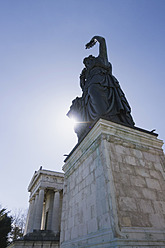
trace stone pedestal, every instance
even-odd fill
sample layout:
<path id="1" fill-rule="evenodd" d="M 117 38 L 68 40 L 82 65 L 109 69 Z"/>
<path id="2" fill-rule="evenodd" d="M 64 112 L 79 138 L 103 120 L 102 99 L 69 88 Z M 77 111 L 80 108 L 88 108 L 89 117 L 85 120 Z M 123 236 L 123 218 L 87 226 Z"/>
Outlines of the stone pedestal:
<path id="1" fill-rule="evenodd" d="M 100 119 L 77 147 L 69 155 L 63 168 L 65 174 L 62 215 L 60 241 L 61 248 L 82 247 L 104 248 L 109 247 L 165 247 L 165 175 L 164 171 L 165 165 L 165 159 L 162 148 L 163 142 L 157 138 L 157 136 L 149 132 L 139 129 L 135 129 Z"/>

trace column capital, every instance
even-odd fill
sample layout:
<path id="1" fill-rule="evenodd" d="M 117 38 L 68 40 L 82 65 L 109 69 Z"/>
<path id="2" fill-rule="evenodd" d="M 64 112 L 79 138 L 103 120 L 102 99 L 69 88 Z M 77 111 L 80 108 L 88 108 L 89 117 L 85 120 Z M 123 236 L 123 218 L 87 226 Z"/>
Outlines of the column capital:
<path id="1" fill-rule="evenodd" d="M 38 196 L 39 194 L 39 192 L 37 190 L 33 196 L 34 197 Z"/>
<path id="2" fill-rule="evenodd" d="M 31 196 L 33 197 L 29 198 L 29 203 L 31 203 L 34 199 L 35 201 L 35 196 Z"/>
<path id="3" fill-rule="evenodd" d="M 45 188 L 46 187 L 40 186 L 38 190 L 40 191 L 41 190 L 45 190 Z"/>
<path id="4" fill-rule="evenodd" d="M 63 189 L 53 189 L 54 193 L 58 192 L 59 193 L 63 191 Z"/>
<path id="5" fill-rule="evenodd" d="M 53 189 L 54 192 L 59 192 L 61 190 Z"/>

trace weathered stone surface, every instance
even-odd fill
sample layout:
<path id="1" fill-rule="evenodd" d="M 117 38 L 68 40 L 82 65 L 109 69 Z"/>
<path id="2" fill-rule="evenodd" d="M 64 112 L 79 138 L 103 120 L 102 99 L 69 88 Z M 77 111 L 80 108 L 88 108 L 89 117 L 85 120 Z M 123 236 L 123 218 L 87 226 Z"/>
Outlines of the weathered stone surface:
<path id="1" fill-rule="evenodd" d="M 137 165 L 136 162 L 136 161 L 135 157 L 127 155 L 125 158 L 126 162 L 127 163 L 131 165 Z"/>
<path id="2" fill-rule="evenodd" d="M 148 214 L 141 212 L 139 212 L 137 216 L 137 211 L 130 211 L 126 210 L 128 211 L 123 211 L 119 213 L 119 217 L 120 221 L 119 225 L 121 225 L 123 227 L 127 227 L 127 225 L 125 225 L 124 218 L 129 218 L 129 220 L 131 224 L 129 226 L 134 228 L 141 227 L 141 228 L 144 227 L 146 228 L 151 227 L 151 224 L 149 220 L 149 214 L 147 213 Z"/>
<path id="3" fill-rule="evenodd" d="M 122 211 L 136 211 L 137 209 L 137 207 L 136 202 L 134 198 L 126 197 L 119 197 L 119 209 Z"/>
<path id="4" fill-rule="evenodd" d="M 120 174 L 122 173 L 119 173 L 113 172 L 114 178 L 114 180 L 117 184 L 119 182 L 124 185 L 131 186 L 130 176 L 128 174 L 124 173 Z"/>
<path id="5" fill-rule="evenodd" d="M 150 214 L 149 217 L 150 222 L 153 227 L 157 229 L 162 229 L 163 228 L 164 230 L 165 224 L 165 220 L 163 214 L 162 216 L 159 214 Z"/>
<path id="6" fill-rule="evenodd" d="M 137 167 L 136 169 L 135 167 L 136 174 L 143 177 L 150 177 L 149 170 L 145 168 Z"/>
<path id="7" fill-rule="evenodd" d="M 143 196 L 142 198 L 146 199 L 155 200 L 157 199 L 157 196 L 155 190 L 147 188 L 143 188 L 142 192 Z"/>
<path id="8" fill-rule="evenodd" d="M 163 229 L 165 225 L 165 197 L 164 188 L 165 184 L 163 171 L 162 156 L 164 156 L 162 149 L 162 142 L 154 135 L 136 130 L 103 120 L 99 120 L 80 144 L 67 160 L 64 166 L 64 171 L 66 176 L 65 181 L 66 185 L 64 192 L 62 225 L 61 248 L 82 247 L 98 247 L 102 248 L 111 247 L 148 247 L 152 246 L 159 247 L 163 247 L 162 242 L 164 242 L 165 232 Z M 71 234 L 65 234 L 70 232 L 71 225 Z M 72 218 L 70 213 L 72 208 Z M 78 193 L 76 187 L 78 184 Z M 152 238 L 152 245 L 150 242 Z"/>
<path id="9" fill-rule="evenodd" d="M 161 191 L 161 188 L 158 180 L 150 178 L 146 178 L 146 181 L 148 188 L 155 189 Z"/>
<path id="10" fill-rule="evenodd" d="M 150 170 L 150 172 L 151 178 L 158 179 L 158 180 L 162 180 L 163 179 L 161 173 L 157 171 L 153 170 Z"/>
<path id="11" fill-rule="evenodd" d="M 146 187 L 146 182 L 144 177 L 138 176 L 132 176 L 130 177 L 131 185 L 139 187 Z"/>
<path id="12" fill-rule="evenodd" d="M 146 200 L 141 199 L 137 201 L 139 202 L 138 203 L 140 210 L 140 212 L 147 213 L 154 213 L 154 209 L 152 205 L 152 201 L 150 200 Z"/>
<path id="13" fill-rule="evenodd" d="M 126 227 L 131 227 L 132 225 L 130 217 L 122 217 L 121 220 L 121 224 Z"/>
<path id="14" fill-rule="evenodd" d="M 134 175 L 135 175 L 135 168 L 131 165 L 122 163 L 118 163 L 120 164 L 120 171 L 127 174 Z"/>

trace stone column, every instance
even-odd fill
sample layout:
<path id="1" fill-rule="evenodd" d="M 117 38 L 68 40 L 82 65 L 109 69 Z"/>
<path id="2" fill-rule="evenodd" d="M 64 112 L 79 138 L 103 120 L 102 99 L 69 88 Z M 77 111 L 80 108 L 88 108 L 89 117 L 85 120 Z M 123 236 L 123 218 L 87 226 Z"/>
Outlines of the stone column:
<path id="1" fill-rule="evenodd" d="M 62 190 L 58 193 L 60 193 L 60 200 L 59 213 L 59 226 L 60 230 L 59 230 L 61 233 L 61 221 L 62 209 L 63 195 L 63 190 Z"/>
<path id="2" fill-rule="evenodd" d="M 38 193 L 36 193 L 34 197 L 34 203 L 33 212 L 31 218 L 31 223 L 30 227 L 29 232 L 33 232 L 35 219 L 35 215 L 38 202 Z"/>
<path id="3" fill-rule="evenodd" d="M 44 230 L 45 220 L 45 205 L 46 205 L 44 201 L 43 206 L 42 218 L 41 225 L 41 230 Z"/>
<path id="4" fill-rule="evenodd" d="M 30 199 L 29 204 L 28 217 L 27 215 L 26 225 L 24 233 L 25 236 L 32 228 L 31 228 L 33 224 L 32 219 L 33 221 L 33 216 L 34 204 L 34 200 L 35 202 L 34 198 L 34 197 Z"/>
<path id="5" fill-rule="evenodd" d="M 49 191 L 49 204 L 48 215 L 47 226 L 47 230 L 51 230 L 52 218 L 53 213 L 53 209 L 54 195 L 54 190 L 50 190 L 52 191 Z"/>
<path id="6" fill-rule="evenodd" d="M 41 188 L 39 191 L 39 194 L 37 203 L 35 211 L 35 215 L 33 229 L 40 230 L 41 228 L 42 211 L 43 210 L 44 194 L 44 189 Z"/>
<path id="7" fill-rule="evenodd" d="M 60 223 L 59 224 L 60 212 L 60 195 L 59 191 L 56 191 L 54 194 L 54 198 L 53 209 L 52 222 L 52 226 L 51 230 L 55 232 L 56 233 L 60 232 L 59 231 L 59 227 Z"/>

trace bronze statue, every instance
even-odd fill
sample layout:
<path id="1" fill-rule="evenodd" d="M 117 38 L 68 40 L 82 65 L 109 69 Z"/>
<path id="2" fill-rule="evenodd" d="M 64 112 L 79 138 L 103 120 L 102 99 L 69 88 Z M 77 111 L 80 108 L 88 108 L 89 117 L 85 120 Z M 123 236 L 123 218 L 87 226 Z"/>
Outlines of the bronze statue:
<path id="1" fill-rule="evenodd" d="M 79 139 L 83 136 L 86 131 L 90 128 L 91 124 L 101 118 L 105 119 L 122 124 L 133 127 L 135 123 L 134 122 L 131 116 L 131 109 L 121 88 L 118 81 L 112 74 L 112 65 L 108 61 L 107 51 L 106 47 L 106 43 L 104 38 L 100 36 L 94 36 L 86 45 L 86 49 L 93 47 L 99 41 L 99 54 L 97 58 L 91 55 L 89 57 L 85 58 L 83 62 L 85 66 L 80 75 L 80 85 L 83 92 L 82 97 L 78 97 L 73 101 L 69 111 L 67 115 L 70 117 L 76 117 L 78 123 L 75 129 Z"/>

